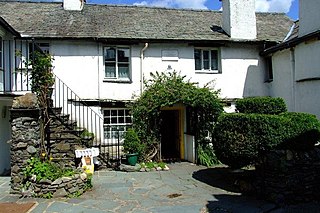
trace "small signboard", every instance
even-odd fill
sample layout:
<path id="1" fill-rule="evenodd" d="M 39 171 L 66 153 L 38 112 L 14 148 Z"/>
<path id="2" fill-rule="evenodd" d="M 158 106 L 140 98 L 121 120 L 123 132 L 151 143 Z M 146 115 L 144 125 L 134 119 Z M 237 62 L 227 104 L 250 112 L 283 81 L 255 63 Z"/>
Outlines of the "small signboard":
<path id="1" fill-rule="evenodd" d="M 179 57 L 178 50 L 162 50 L 162 60 L 165 61 L 178 61 L 179 59 Z"/>

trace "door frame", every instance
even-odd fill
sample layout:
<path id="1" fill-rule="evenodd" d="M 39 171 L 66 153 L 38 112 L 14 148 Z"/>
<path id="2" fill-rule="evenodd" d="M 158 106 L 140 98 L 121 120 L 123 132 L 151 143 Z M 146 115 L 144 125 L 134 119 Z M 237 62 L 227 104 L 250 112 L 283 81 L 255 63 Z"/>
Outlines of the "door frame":
<path id="1" fill-rule="evenodd" d="M 185 140 L 184 136 L 185 122 L 185 107 L 186 106 L 178 104 L 180 105 L 177 105 L 169 107 L 163 107 L 159 110 L 164 111 L 178 111 L 179 122 L 179 134 L 180 142 L 179 140 L 180 146 L 180 159 L 183 160 L 185 159 Z M 161 157 L 162 159 L 162 156 Z"/>

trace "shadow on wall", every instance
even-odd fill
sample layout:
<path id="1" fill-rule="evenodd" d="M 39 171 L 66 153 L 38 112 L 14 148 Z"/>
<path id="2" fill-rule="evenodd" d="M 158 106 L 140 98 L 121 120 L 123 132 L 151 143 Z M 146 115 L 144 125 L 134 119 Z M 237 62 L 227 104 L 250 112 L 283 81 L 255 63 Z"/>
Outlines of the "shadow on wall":
<path id="1" fill-rule="evenodd" d="M 0 101 L 0 176 L 5 176 L 10 175 L 10 144 L 6 143 L 10 140 L 11 136 L 11 127 L 9 119 L 9 109 L 12 103 L 12 101 Z"/>
<path id="2" fill-rule="evenodd" d="M 261 62 L 262 58 L 260 61 L 259 59 L 258 65 L 250 65 L 248 68 L 245 80 L 245 83 L 243 93 L 243 97 L 267 96 L 270 96 L 269 89 L 269 84 L 265 82 L 266 80 L 266 75 L 265 66 L 266 68 L 265 61 Z"/>

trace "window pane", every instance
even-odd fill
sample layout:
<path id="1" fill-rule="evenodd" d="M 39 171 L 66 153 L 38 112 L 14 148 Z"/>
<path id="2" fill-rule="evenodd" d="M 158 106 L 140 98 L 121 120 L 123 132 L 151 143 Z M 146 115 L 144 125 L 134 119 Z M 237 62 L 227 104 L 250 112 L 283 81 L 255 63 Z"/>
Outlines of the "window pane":
<path id="1" fill-rule="evenodd" d="M 124 123 L 131 124 L 132 122 L 132 121 L 131 117 L 126 117 L 126 122 Z"/>
<path id="2" fill-rule="evenodd" d="M 211 70 L 218 70 L 218 51 L 216 50 L 212 50 L 211 53 Z"/>
<path id="3" fill-rule="evenodd" d="M 117 116 L 117 114 L 118 110 L 111 110 L 111 116 Z"/>
<path id="4" fill-rule="evenodd" d="M 116 64 L 114 63 L 106 63 L 105 66 L 105 70 L 106 68 L 105 73 L 105 77 L 109 78 L 112 77 L 116 77 Z"/>
<path id="5" fill-rule="evenodd" d="M 104 115 L 106 116 L 110 116 L 110 110 L 104 110 Z"/>
<path id="6" fill-rule="evenodd" d="M 110 124 L 110 118 L 106 118 L 105 116 L 104 120 L 104 124 Z"/>
<path id="7" fill-rule="evenodd" d="M 113 48 L 108 47 L 110 48 L 105 48 L 105 61 L 114 61 L 115 63 L 116 59 L 116 50 L 117 49 Z"/>
<path id="8" fill-rule="evenodd" d="M 129 78 L 129 64 L 118 64 L 119 78 Z"/>
<path id="9" fill-rule="evenodd" d="M 120 116 L 124 116 L 124 110 L 118 110 L 118 115 Z"/>
<path id="10" fill-rule="evenodd" d="M 120 117 L 119 116 L 118 121 L 119 124 L 123 124 L 124 122 L 124 117 Z"/>
<path id="11" fill-rule="evenodd" d="M 127 116 L 131 116 L 131 114 L 129 110 L 125 110 L 125 115 Z"/>
<path id="12" fill-rule="evenodd" d="M 209 70 L 210 67 L 208 66 L 210 65 L 209 60 L 209 51 L 208 50 L 204 50 L 203 53 L 203 66 L 205 67 L 202 67 L 206 70 Z"/>
<path id="13" fill-rule="evenodd" d="M 130 52 L 128 48 L 118 48 L 118 62 L 129 62 Z"/>
<path id="14" fill-rule="evenodd" d="M 117 117 L 112 117 L 111 120 L 112 125 L 113 124 L 117 124 L 118 122 L 117 121 Z"/>
<path id="15" fill-rule="evenodd" d="M 195 70 L 201 70 L 201 65 L 202 67 L 201 63 L 202 65 L 201 58 L 201 50 L 197 49 L 194 50 L 195 65 Z"/>

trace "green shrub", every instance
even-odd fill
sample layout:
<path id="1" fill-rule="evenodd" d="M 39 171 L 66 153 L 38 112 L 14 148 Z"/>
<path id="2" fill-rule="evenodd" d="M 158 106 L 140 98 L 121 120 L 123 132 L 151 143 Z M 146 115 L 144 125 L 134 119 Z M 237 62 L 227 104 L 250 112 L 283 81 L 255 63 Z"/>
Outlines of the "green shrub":
<path id="1" fill-rule="evenodd" d="M 213 147 L 208 144 L 204 144 L 206 143 L 202 144 L 198 144 L 200 145 L 197 147 L 197 154 L 198 160 L 200 164 L 209 167 L 215 165 L 220 164 L 220 163 L 216 156 L 214 152 Z"/>
<path id="2" fill-rule="evenodd" d="M 320 124 L 316 117 L 312 115 L 304 113 L 284 113 L 280 115 L 246 114 L 238 113 L 234 113 L 230 114 L 225 114 L 219 117 L 218 121 L 214 129 L 213 138 L 213 142 L 216 155 L 221 162 L 230 166 L 237 168 L 256 163 L 259 159 L 261 153 L 275 148 L 282 149 L 310 149 L 320 138 Z"/>
<path id="3" fill-rule="evenodd" d="M 276 115 L 287 111 L 286 105 L 283 99 L 282 98 L 262 97 L 247 97 L 249 98 L 238 99 L 236 102 L 236 108 L 238 112 L 243 113 L 248 113 L 267 114 L 272 114 Z"/>
<path id="4" fill-rule="evenodd" d="M 140 157 L 141 156 L 144 154 L 145 150 L 145 144 L 141 142 L 135 130 L 130 128 L 131 129 L 128 129 L 124 136 L 124 138 L 123 149 L 125 153 L 129 154 L 138 153 Z"/>
<path id="5" fill-rule="evenodd" d="M 26 179 L 28 179 L 33 176 L 31 175 L 36 175 L 36 181 L 38 182 L 41 180 L 49 180 L 53 181 L 61 177 L 66 176 L 71 176 L 75 174 L 75 173 L 76 172 L 71 169 L 64 169 L 60 167 L 56 164 L 52 162 L 48 161 L 43 161 L 38 158 L 34 157 L 32 157 L 28 160 L 27 161 L 27 165 L 23 170 L 24 175 Z"/>

